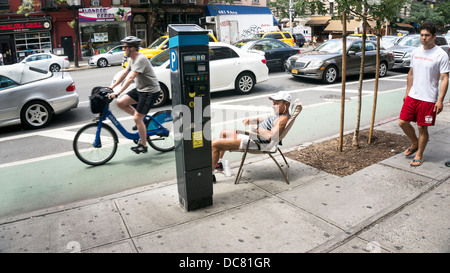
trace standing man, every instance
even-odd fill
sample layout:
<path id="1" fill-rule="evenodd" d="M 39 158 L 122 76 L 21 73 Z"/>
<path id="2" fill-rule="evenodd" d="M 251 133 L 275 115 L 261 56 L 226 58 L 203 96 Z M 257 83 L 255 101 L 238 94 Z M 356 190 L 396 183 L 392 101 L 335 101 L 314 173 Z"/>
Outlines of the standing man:
<path id="1" fill-rule="evenodd" d="M 414 158 L 409 165 L 415 167 L 423 164 L 423 154 L 429 138 L 428 129 L 429 126 L 434 126 L 436 115 L 442 111 L 443 107 L 443 101 L 448 88 L 450 66 L 448 56 L 446 52 L 438 46 L 435 45 L 436 31 L 436 26 L 430 22 L 424 22 L 419 29 L 422 46 L 414 50 L 411 54 L 411 64 L 407 79 L 406 93 L 404 98 L 404 102 L 399 119 L 399 125 L 412 142 L 411 146 L 405 151 L 405 156 L 410 156 L 416 153 Z M 419 137 L 416 136 L 415 130 L 409 122 L 417 122 Z M 440 81 L 440 90 L 438 87 Z"/>
<path id="2" fill-rule="evenodd" d="M 117 101 L 117 106 L 129 114 L 132 115 L 140 137 L 140 141 L 136 147 L 132 147 L 131 150 L 138 154 L 141 153 L 147 153 L 148 150 L 147 145 L 146 128 L 143 120 L 158 97 L 160 92 L 160 86 L 150 62 L 146 56 L 139 52 L 139 47 L 141 43 L 141 39 L 133 36 L 129 36 L 121 40 L 126 55 L 129 59 L 129 63 L 127 67 L 114 83 L 109 87 L 113 89 L 124 81 L 117 93 L 110 93 L 109 98 L 116 98 L 129 87 L 134 80 L 136 88 L 131 90 Z"/>

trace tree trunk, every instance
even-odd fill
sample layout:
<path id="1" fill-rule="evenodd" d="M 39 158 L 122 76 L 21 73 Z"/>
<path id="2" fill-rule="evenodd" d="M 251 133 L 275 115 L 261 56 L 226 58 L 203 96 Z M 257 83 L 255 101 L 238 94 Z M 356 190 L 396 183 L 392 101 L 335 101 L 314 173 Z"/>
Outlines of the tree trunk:
<path id="1" fill-rule="evenodd" d="M 372 117 L 369 135 L 368 144 L 371 144 L 372 137 L 373 135 L 373 131 L 375 119 L 377 102 L 378 85 L 379 81 L 380 51 L 380 43 L 381 29 L 380 29 L 376 32 L 378 32 L 377 39 L 377 43 L 376 66 L 375 86 L 374 89 L 374 97 L 372 113 Z"/>
<path id="2" fill-rule="evenodd" d="M 359 149 L 359 145 L 358 140 L 359 142 L 360 122 L 361 118 L 362 98 L 362 89 L 364 74 L 365 53 L 366 37 L 366 20 L 364 17 L 363 21 L 363 25 L 362 46 L 362 51 L 361 60 L 360 73 L 358 91 L 358 98 L 357 113 L 356 120 L 355 129 L 352 141 L 352 147 L 355 149 Z"/>
<path id="3" fill-rule="evenodd" d="M 343 140 L 344 122 L 345 103 L 345 99 L 346 69 L 346 60 L 347 62 L 346 45 L 347 45 L 346 40 L 347 33 L 346 32 L 346 12 L 344 11 L 342 17 L 343 15 L 343 30 L 342 51 L 342 64 L 341 91 L 341 107 L 340 128 L 339 147 L 339 151 L 342 152 L 343 148 Z"/>

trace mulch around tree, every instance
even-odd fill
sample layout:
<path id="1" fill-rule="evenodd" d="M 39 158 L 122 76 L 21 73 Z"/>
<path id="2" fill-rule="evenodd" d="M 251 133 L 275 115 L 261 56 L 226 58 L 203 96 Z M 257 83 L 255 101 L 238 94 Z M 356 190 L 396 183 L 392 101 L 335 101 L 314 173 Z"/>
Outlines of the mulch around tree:
<path id="1" fill-rule="evenodd" d="M 368 145 L 369 129 L 360 131 L 359 139 L 359 149 L 352 148 L 352 144 L 353 132 L 343 136 L 343 151 L 339 152 L 339 137 L 310 145 L 305 148 L 298 149 L 285 154 L 286 156 L 290 158 L 331 174 L 342 177 L 347 176 L 397 154 L 402 153 L 410 146 L 410 140 L 405 135 L 401 135 L 384 131 L 374 130 L 371 144 Z"/>

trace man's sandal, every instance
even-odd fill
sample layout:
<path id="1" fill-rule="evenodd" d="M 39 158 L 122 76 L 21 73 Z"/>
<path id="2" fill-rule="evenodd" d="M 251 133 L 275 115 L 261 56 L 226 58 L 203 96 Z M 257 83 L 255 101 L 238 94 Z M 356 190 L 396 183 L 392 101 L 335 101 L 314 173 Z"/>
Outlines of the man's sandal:
<path id="1" fill-rule="evenodd" d="M 424 161 L 422 160 L 414 159 L 410 162 L 410 166 L 412 167 L 416 167 L 421 166 Z M 419 164 L 414 164 L 414 163 L 418 163 Z"/>
<path id="2" fill-rule="evenodd" d="M 413 149 L 409 148 L 405 151 L 405 156 L 410 156 L 417 152 L 418 150 L 418 148 Z"/>

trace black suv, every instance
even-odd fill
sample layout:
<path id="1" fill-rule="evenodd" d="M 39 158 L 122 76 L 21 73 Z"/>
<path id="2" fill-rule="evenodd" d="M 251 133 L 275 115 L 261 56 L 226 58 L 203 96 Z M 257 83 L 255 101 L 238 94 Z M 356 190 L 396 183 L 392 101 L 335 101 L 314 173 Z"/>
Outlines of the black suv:
<path id="1" fill-rule="evenodd" d="M 304 34 L 296 33 L 298 34 L 293 34 L 294 41 L 298 47 L 303 47 L 303 46 L 305 42 L 306 41 L 304 36 L 302 35 Z"/>

